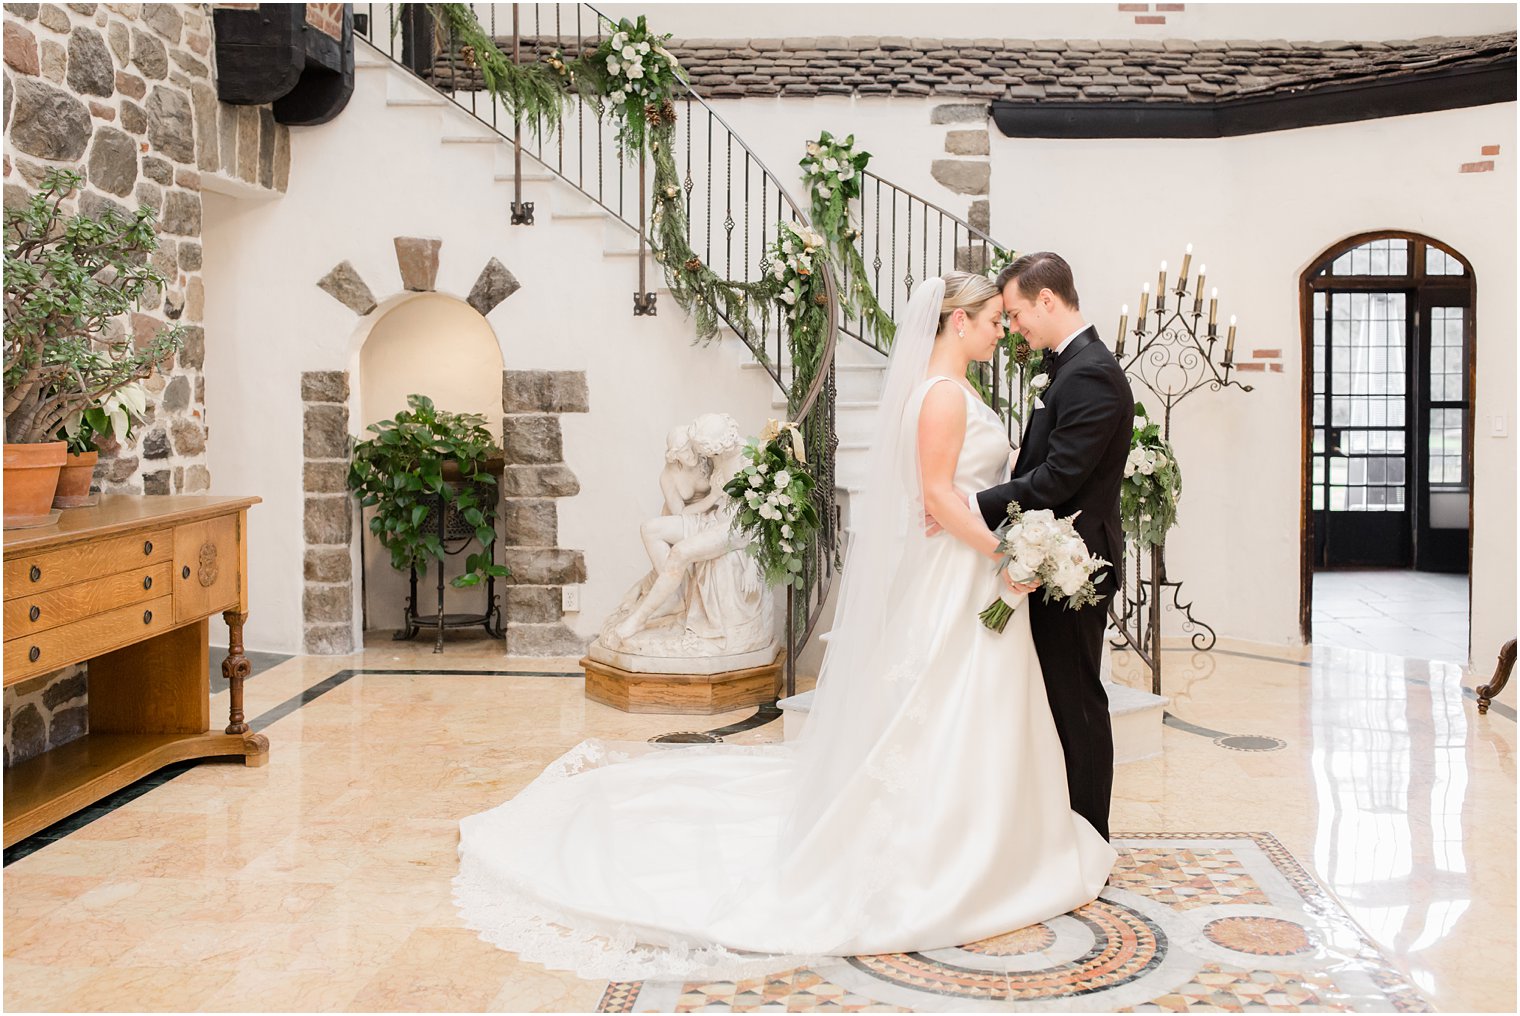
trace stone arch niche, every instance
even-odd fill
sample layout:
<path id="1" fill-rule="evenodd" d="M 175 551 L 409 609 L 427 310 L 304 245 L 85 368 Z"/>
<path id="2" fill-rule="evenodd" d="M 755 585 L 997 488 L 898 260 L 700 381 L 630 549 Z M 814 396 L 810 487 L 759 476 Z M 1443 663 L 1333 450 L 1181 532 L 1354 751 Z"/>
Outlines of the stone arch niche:
<path id="1" fill-rule="evenodd" d="M 359 351 L 353 433 L 368 437 L 368 426 L 406 409 L 409 394 L 425 395 L 444 411 L 482 414 L 495 440 L 501 441 L 501 379 L 504 363 L 496 335 L 487 320 L 465 301 L 435 292 L 405 295 L 380 314 Z M 363 556 L 364 591 L 363 619 L 370 633 L 402 628 L 409 576 L 392 568 L 389 555 L 375 538 L 366 538 L 372 510 L 365 509 L 359 520 L 358 550 Z M 483 589 L 448 589 L 445 595 L 446 610 L 451 613 L 480 612 Z M 436 572 L 429 568 L 426 582 L 419 581 L 419 609 L 430 611 L 436 601 Z M 451 559 L 445 567 L 457 575 L 459 560 Z"/>
<path id="2" fill-rule="evenodd" d="M 405 408 L 408 394 L 424 394 L 445 410 L 481 413 L 508 455 L 500 517 L 498 560 L 512 568 L 513 577 L 497 587 L 508 623 L 506 652 L 517 656 L 577 654 L 585 645 L 563 622 L 559 586 L 584 581 L 583 554 L 558 547 L 556 498 L 575 495 L 580 487 L 563 460 L 558 414 L 589 410 L 583 372 L 506 371 L 500 342 L 487 316 L 521 287 L 508 269 L 494 257 L 483 267 L 466 297 L 436 291 L 441 240 L 397 236 L 394 243 L 403 288 L 380 301 L 348 260 L 334 267 L 317 285 L 358 314 L 347 370 L 306 372 L 302 375 L 305 433 L 304 492 L 305 503 L 304 646 L 312 654 L 347 654 L 361 644 L 364 629 L 389 633 L 400 627 L 409 577 L 391 568 L 389 556 L 367 532 L 367 523 L 345 485 L 352 438 L 371 424 Z M 482 590 L 446 591 L 447 611 L 476 610 Z M 434 603 L 436 571 L 418 589 L 423 608 Z"/>

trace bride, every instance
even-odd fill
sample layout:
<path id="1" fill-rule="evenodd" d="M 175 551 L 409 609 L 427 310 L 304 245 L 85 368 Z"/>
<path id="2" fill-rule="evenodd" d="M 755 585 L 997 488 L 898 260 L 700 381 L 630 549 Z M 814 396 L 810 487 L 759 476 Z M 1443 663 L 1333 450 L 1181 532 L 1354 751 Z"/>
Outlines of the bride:
<path id="1" fill-rule="evenodd" d="M 487 941 L 548 966 L 608 980 L 751 976 L 832 956 L 930 950 L 970 943 L 1052 918 L 1092 901 L 1106 883 L 1116 852 L 1069 804 L 1062 753 L 1024 608 L 999 635 L 976 618 L 1006 580 L 995 573 L 995 538 L 956 491 L 987 489 L 1006 477 L 1011 452 L 1001 422 L 964 381 L 969 361 L 990 359 L 1001 331 L 1002 304 L 997 289 L 982 276 L 953 272 L 920 285 L 907 308 L 889 361 L 863 500 L 810 719 L 799 741 L 775 745 L 675 747 L 584 742 L 559 759 L 514 799 L 462 821 L 454 899 L 465 921 Z M 944 531 L 925 535 L 926 510 Z"/>

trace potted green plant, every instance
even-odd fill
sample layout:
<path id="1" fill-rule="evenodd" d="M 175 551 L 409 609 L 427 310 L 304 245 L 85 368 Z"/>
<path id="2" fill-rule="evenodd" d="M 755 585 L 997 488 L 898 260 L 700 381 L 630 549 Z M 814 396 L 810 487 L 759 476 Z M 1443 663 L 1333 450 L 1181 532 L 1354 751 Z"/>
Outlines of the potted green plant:
<path id="1" fill-rule="evenodd" d="M 441 563 L 446 553 L 435 527 L 423 523 L 441 495 L 445 510 L 453 510 L 472 527 L 483 549 L 466 557 L 464 573 L 451 581 L 456 588 L 476 585 L 487 576 L 502 578 L 511 573 L 506 567 L 492 562 L 489 548 L 495 537 L 492 506 L 483 502 L 482 491 L 494 491 L 504 458 L 480 415 L 438 410 L 429 398 L 415 394 L 408 396 L 408 409 L 367 428 L 375 437 L 356 443 L 349 473 L 349 485 L 364 506 L 376 509 L 368 526 L 391 555 L 393 568 L 404 571 L 414 566 L 425 573 L 429 557 Z"/>
<path id="2" fill-rule="evenodd" d="M 109 208 L 97 218 L 64 210 L 64 203 L 77 189 L 82 177 L 69 170 L 50 170 L 30 202 L 5 214 L 4 290 L 5 474 L 4 518 L 6 528 L 46 524 L 67 448 L 59 433 L 77 416 L 112 405 L 113 396 L 146 378 L 178 350 L 183 340 L 179 325 L 169 324 L 145 341 L 107 333 L 111 321 L 140 306 L 146 294 L 161 292 L 166 282 L 148 258 L 158 247 L 152 211 L 144 206 L 129 217 Z"/>
<path id="3" fill-rule="evenodd" d="M 141 382 L 132 382 L 106 398 L 102 403 L 77 410 L 65 423 L 60 433 L 66 444 L 67 454 L 52 504 L 54 508 L 73 508 L 95 503 L 89 489 L 99 456 L 95 440 L 115 437 L 118 441 L 130 438 L 133 424 L 141 421 L 146 411 L 147 392 Z"/>

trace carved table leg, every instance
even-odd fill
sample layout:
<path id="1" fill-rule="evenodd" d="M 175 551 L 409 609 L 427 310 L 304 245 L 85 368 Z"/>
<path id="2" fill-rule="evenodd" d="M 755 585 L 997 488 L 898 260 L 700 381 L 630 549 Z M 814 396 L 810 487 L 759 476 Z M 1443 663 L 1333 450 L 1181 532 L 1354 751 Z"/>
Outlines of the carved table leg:
<path id="1" fill-rule="evenodd" d="M 222 662 L 222 672 L 229 685 L 230 697 L 230 722 L 224 733 L 235 735 L 246 734 L 250 731 L 245 719 L 243 705 L 243 685 L 251 670 L 251 663 L 244 654 L 243 639 L 243 627 L 248 614 L 235 611 L 227 611 L 222 615 L 229 628 L 228 657 Z"/>
<path id="2" fill-rule="evenodd" d="M 1486 714 L 1493 697 L 1499 694 L 1507 684 L 1516 662 L 1517 651 L 1516 640 L 1510 639 L 1501 649 L 1494 675 L 1490 682 L 1480 686 L 1476 690 L 1479 715 Z"/>

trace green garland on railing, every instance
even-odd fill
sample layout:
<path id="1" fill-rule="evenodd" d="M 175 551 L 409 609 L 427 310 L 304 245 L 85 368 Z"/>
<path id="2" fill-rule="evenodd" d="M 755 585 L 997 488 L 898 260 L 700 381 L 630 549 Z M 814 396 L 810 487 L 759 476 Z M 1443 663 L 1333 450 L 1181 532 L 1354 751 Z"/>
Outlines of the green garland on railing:
<path id="1" fill-rule="evenodd" d="M 502 53 L 480 24 L 469 5 L 457 3 L 435 3 L 426 5 L 438 25 L 448 33 L 466 64 L 480 70 L 486 91 L 501 101 L 507 112 L 516 121 L 531 125 L 540 136 L 555 129 L 561 121 L 565 106 L 568 78 L 547 63 L 535 62 L 518 64 Z"/>
<path id="2" fill-rule="evenodd" d="M 647 149 L 654 168 L 648 241 L 676 303 L 694 319 L 697 343 L 716 339 L 724 319 L 736 325 L 753 325 L 760 336 L 768 330 L 773 300 L 787 305 L 794 370 L 789 400 L 794 411 L 814 378 L 827 332 L 826 297 L 820 278 L 801 286 L 794 267 L 777 272 L 776 266 L 791 255 L 780 250 L 780 236 L 791 236 L 798 251 L 809 247 L 791 223 L 777 223 L 777 240 L 761 263 L 766 272 L 757 282 L 740 282 L 720 277 L 692 250 L 688 238 L 688 212 L 674 155 L 675 106 L 670 99 L 682 77 L 679 63 L 664 45 L 671 35 L 654 35 L 644 16 L 607 25 L 608 35 L 593 53 L 568 60 L 557 50 L 540 63 L 516 65 L 499 51 L 466 4 L 429 4 L 437 20 L 452 31 L 466 57 L 481 69 L 487 90 L 502 101 L 511 115 L 550 125 L 559 123 L 567 96 L 573 91 L 618 120 L 617 144 L 631 158 L 642 158 Z M 767 356 L 761 342 L 750 347 L 761 360 Z M 877 318 L 891 324 L 870 295 Z M 863 264 L 856 275 L 864 280 Z"/>
<path id="3" fill-rule="evenodd" d="M 895 335 L 895 324 L 876 298 L 862 257 L 855 244 L 861 233 L 850 219 L 850 202 L 861 197 L 861 174 L 871 157 L 869 152 L 855 151 L 853 134 L 841 141 L 834 139 L 828 131 L 823 131 L 817 140 L 806 143 L 806 153 L 799 163 L 810 198 L 810 213 L 814 226 L 823 234 L 833 259 L 840 267 L 837 283 L 842 305 L 847 314 L 860 316 L 864 331 L 872 332 L 889 348 Z"/>
<path id="4" fill-rule="evenodd" d="M 732 322 L 753 322 L 762 336 L 768 328 L 771 302 L 781 294 L 781 283 L 768 275 L 756 282 L 738 282 L 720 277 L 692 250 L 688 238 L 688 214 L 674 155 L 674 106 L 667 98 L 643 112 L 648 126 L 648 145 L 654 169 L 649 240 L 657 262 L 662 266 L 671 294 L 679 306 L 693 317 L 697 332 L 695 342 L 707 343 L 716 337 L 723 317 Z M 764 357 L 763 346 L 757 344 L 756 355 Z"/>

